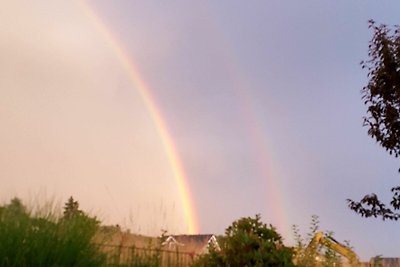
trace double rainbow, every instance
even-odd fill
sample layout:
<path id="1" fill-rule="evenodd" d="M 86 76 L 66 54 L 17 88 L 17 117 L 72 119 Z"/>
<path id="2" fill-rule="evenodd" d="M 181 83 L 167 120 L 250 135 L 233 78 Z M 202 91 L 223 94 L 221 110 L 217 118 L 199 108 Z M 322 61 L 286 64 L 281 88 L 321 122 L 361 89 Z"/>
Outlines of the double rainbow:
<path id="1" fill-rule="evenodd" d="M 155 125 L 171 167 L 175 181 L 178 187 L 181 202 L 188 233 L 194 234 L 199 232 L 193 203 L 183 166 L 164 119 L 151 92 L 150 88 L 143 79 L 137 67 L 123 48 L 122 44 L 111 32 L 89 4 L 83 0 L 79 0 L 82 9 L 90 19 L 112 49 L 121 64 L 127 73 L 130 80 L 141 96 L 144 103 Z M 277 219 L 276 223 L 281 227 L 285 235 L 289 235 L 288 227 L 286 223 L 287 219 L 284 213 L 285 207 L 281 193 L 279 181 L 271 163 L 273 162 L 269 146 L 259 122 L 261 121 L 257 116 L 256 112 L 252 106 L 250 97 L 240 90 L 235 90 L 236 97 L 240 100 L 241 112 L 245 119 L 247 128 L 252 138 L 252 145 L 256 151 L 256 156 L 260 174 L 263 178 L 263 185 L 268 189 L 268 195 L 265 200 L 270 205 L 268 208 L 274 215 Z M 224 45 L 224 49 L 221 52 L 226 61 L 227 70 L 234 74 L 240 72 L 233 66 L 237 66 L 227 49 L 230 45 Z M 247 83 L 237 78 L 233 81 L 239 89 L 246 88 Z M 221 32 L 216 32 L 215 35 L 224 44 L 226 41 Z"/>

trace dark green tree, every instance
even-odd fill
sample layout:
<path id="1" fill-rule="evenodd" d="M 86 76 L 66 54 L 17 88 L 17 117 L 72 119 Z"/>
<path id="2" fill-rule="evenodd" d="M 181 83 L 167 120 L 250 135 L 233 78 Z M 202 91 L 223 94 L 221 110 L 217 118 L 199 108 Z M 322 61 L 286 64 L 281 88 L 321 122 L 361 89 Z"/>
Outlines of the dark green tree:
<path id="1" fill-rule="evenodd" d="M 392 155 L 396 157 L 400 157 L 400 26 L 395 26 L 393 30 L 385 25 L 377 25 L 373 20 L 369 20 L 369 28 L 373 29 L 374 35 L 369 45 L 368 60 L 361 62 L 362 68 L 368 70 L 369 83 L 362 90 L 362 98 L 367 106 L 367 115 L 364 119 L 364 126 L 368 127 L 368 134 L 380 145 Z M 385 220 L 398 220 L 400 215 L 397 211 L 400 207 L 400 187 L 393 187 L 391 190 L 393 194 L 392 200 L 389 206 L 380 201 L 377 195 L 373 193 L 365 196 L 359 201 L 347 200 L 349 207 L 357 213 L 364 217 L 379 217 Z"/>
<path id="2" fill-rule="evenodd" d="M 68 219 L 69 219 L 78 215 L 83 215 L 83 212 L 79 209 L 79 205 L 78 201 L 75 201 L 72 196 L 71 196 L 65 204 L 64 208 L 63 217 L 63 218 Z"/>
<path id="3" fill-rule="evenodd" d="M 292 249 L 285 247 L 282 241 L 282 237 L 277 232 L 273 226 L 269 226 L 261 222 L 260 215 L 256 215 L 255 218 L 248 217 L 239 219 L 226 229 L 224 237 L 219 240 L 220 244 L 220 251 L 211 248 L 210 253 L 202 257 L 196 262 L 195 266 L 253 266 L 286 267 L 294 266 L 292 262 Z"/>

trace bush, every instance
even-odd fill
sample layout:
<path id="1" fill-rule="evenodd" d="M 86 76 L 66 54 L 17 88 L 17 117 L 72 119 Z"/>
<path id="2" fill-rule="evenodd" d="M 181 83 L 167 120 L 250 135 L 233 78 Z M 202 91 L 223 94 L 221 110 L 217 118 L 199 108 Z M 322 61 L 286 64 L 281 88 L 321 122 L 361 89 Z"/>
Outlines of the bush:
<path id="1" fill-rule="evenodd" d="M 260 221 L 260 215 L 256 215 L 255 218 L 248 217 L 239 219 L 226 229 L 225 234 L 220 240 L 220 251 L 211 248 L 210 253 L 201 257 L 195 262 L 195 266 L 266 266 L 287 267 L 294 266 L 292 262 L 292 250 L 284 246 L 282 241 L 282 237 L 278 234 L 273 226 L 268 226 Z"/>

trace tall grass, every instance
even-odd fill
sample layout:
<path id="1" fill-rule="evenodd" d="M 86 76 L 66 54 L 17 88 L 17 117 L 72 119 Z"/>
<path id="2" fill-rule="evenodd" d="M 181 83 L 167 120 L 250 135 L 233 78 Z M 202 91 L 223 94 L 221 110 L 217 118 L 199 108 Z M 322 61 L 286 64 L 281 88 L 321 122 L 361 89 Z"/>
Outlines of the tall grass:
<path id="1" fill-rule="evenodd" d="M 88 267 L 103 266 L 105 262 L 106 257 L 92 241 L 96 233 L 99 224 L 96 220 L 85 215 L 78 215 L 66 219 L 56 215 L 50 211 L 49 212 L 35 215 L 30 212 L 22 205 L 21 201 L 15 198 L 8 204 L 0 207 L 0 267 L 16 267 L 35 266 L 39 267 L 56 266 L 77 266 Z"/>

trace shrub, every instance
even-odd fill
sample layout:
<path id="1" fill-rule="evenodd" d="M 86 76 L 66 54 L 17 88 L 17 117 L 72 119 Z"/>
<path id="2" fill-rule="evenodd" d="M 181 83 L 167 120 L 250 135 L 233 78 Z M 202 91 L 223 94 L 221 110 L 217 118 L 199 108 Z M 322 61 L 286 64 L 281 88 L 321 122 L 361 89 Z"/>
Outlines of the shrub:
<path id="1" fill-rule="evenodd" d="M 284 246 L 282 241 L 282 237 L 278 234 L 273 226 L 269 226 L 261 222 L 260 215 L 256 215 L 255 218 L 248 217 L 239 219 L 226 229 L 225 234 L 220 241 L 220 251 L 211 248 L 210 253 L 201 257 L 195 262 L 195 266 L 268 266 L 285 267 L 294 266 L 292 262 L 292 250 Z"/>

